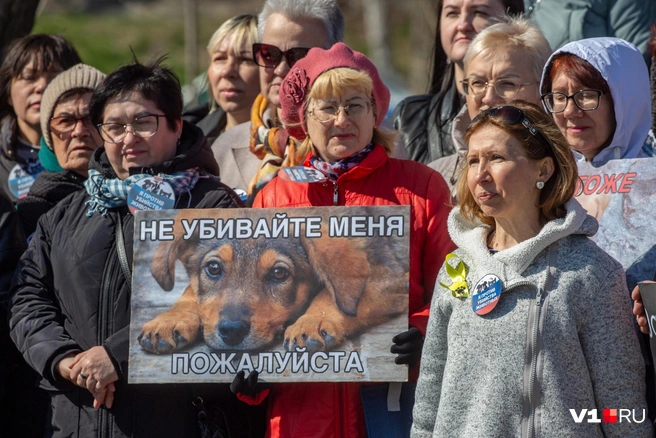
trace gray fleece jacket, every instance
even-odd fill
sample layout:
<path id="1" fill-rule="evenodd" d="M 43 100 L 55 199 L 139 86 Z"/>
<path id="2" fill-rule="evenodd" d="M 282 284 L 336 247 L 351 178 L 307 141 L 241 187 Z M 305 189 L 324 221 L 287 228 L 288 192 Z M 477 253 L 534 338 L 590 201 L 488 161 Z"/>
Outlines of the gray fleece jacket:
<path id="1" fill-rule="evenodd" d="M 461 217 L 457 207 L 451 212 L 448 224 L 451 238 L 458 247 L 456 253 L 469 270 L 466 277 L 470 294 L 468 298 L 455 298 L 450 290 L 440 285 L 452 283 L 443 265 L 438 277 L 423 352 L 413 415 L 412 437 L 609 437 L 652 437 L 652 425 L 646 415 L 644 367 L 633 325 L 629 296 L 622 267 L 587 237 L 597 232 L 597 222 L 573 199 L 567 205 L 568 212 L 565 218 L 548 222 L 537 236 L 492 256 L 486 245 L 489 227 L 470 223 Z M 470 297 L 478 280 L 487 274 L 497 275 L 503 284 L 500 300 L 491 312 L 483 316 L 473 313 Z M 603 408 L 635 410 L 637 420 L 644 418 L 643 423 L 576 423 L 569 410 L 596 409 L 601 420 Z"/>

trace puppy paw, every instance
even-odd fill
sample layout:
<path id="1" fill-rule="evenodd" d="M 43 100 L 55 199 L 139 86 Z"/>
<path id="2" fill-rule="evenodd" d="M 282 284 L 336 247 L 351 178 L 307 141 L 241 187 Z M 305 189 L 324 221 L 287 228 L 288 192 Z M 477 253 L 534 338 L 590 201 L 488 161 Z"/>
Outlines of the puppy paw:
<path id="1" fill-rule="evenodd" d="M 334 322 L 325 318 L 319 319 L 309 315 L 304 315 L 293 324 L 287 328 L 285 332 L 284 347 L 287 351 L 294 351 L 299 348 L 304 348 L 310 352 L 330 350 L 341 343 L 346 336 L 340 326 Z"/>
<path id="2" fill-rule="evenodd" d="M 145 324 L 137 339 L 141 347 L 145 350 L 151 353 L 164 354 L 179 350 L 195 341 L 199 331 L 200 325 L 200 320 L 197 315 L 190 313 L 171 312 L 169 311 L 162 314 Z"/>

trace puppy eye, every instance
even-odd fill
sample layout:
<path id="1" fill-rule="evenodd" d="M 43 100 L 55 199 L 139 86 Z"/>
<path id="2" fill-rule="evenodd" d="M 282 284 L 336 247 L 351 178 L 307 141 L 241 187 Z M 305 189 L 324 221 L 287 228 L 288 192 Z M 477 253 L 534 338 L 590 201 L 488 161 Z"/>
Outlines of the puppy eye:
<path id="1" fill-rule="evenodd" d="M 215 261 L 211 261 L 206 265 L 204 269 L 206 273 L 209 277 L 213 279 L 217 279 L 223 276 L 223 269 L 220 263 L 219 263 Z"/>
<path id="2" fill-rule="evenodd" d="M 275 282 L 282 282 L 286 280 L 290 275 L 290 273 L 286 268 L 282 267 L 279 266 L 272 269 L 269 274 L 270 279 Z"/>

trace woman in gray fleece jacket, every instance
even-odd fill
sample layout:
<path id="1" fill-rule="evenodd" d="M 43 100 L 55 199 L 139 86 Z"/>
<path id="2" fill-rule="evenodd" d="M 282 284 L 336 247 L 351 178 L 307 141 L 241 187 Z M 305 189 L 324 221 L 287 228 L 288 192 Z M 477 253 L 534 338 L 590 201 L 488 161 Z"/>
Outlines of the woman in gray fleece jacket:
<path id="1" fill-rule="evenodd" d="M 466 162 L 458 182 L 458 197 L 462 203 L 450 213 L 448 224 L 451 237 L 459 249 L 447 259 L 438 276 L 424 347 L 414 410 L 413 437 L 590 437 L 601 436 L 642 437 L 653 436 L 652 425 L 646 415 L 644 368 L 632 322 L 630 302 L 622 267 L 587 237 L 596 234 L 598 223 L 572 198 L 578 177 L 575 163 L 565 139 L 547 115 L 533 105 L 518 101 L 511 105 L 485 110 L 472 122 L 465 137 L 469 147 Z"/>

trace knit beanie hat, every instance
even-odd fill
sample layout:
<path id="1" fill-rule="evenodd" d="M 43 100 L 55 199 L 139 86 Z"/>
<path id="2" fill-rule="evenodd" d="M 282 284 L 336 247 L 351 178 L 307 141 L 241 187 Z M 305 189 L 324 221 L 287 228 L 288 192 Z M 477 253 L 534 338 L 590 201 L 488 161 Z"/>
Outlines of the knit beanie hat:
<path id="1" fill-rule="evenodd" d="M 77 64 L 69 69 L 58 74 L 48 85 L 45 90 L 41 101 L 40 116 L 41 128 L 43 137 L 48 148 L 53 151 L 53 146 L 52 139 L 49 127 L 49 121 L 53 115 L 56 104 L 59 98 L 65 93 L 74 89 L 87 89 L 91 91 L 95 90 L 102 82 L 106 75 L 93 67 L 83 64 Z"/>
<path id="2" fill-rule="evenodd" d="M 380 126 L 386 115 L 390 100 L 390 92 L 382 81 L 374 64 L 363 54 L 353 50 L 343 43 L 337 43 L 329 49 L 312 48 L 305 57 L 296 62 L 289 72 L 280 86 L 279 93 L 281 108 L 281 118 L 287 132 L 292 136 L 302 141 L 306 137 L 305 128 L 305 115 L 303 109 L 306 102 L 307 96 L 315 81 L 323 73 L 332 69 L 344 67 L 368 73 L 373 83 L 372 93 L 376 109 L 376 127 Z"/>

